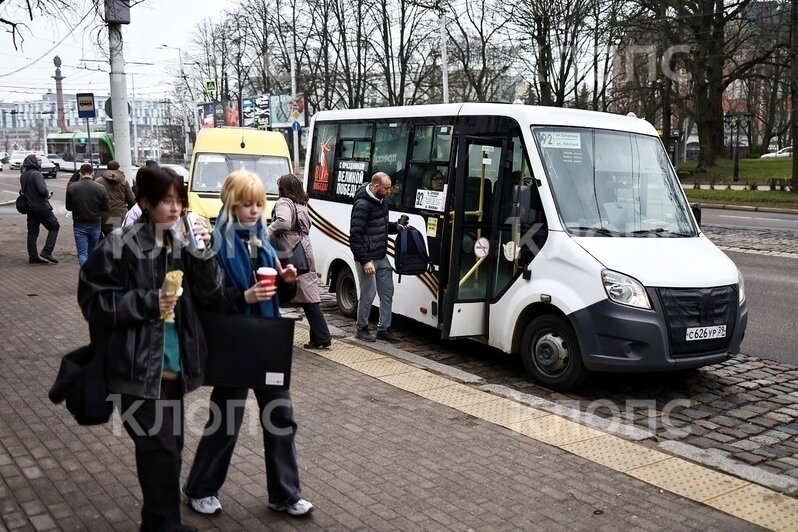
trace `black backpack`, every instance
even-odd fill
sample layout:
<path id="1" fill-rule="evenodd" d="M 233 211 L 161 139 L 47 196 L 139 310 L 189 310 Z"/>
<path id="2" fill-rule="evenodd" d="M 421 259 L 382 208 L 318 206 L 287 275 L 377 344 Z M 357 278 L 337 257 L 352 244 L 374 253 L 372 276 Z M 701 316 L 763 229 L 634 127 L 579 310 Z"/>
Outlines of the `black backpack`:
<path id="1" fill-rule="evenodd" d="M 395 242 L 395 270 L 399 275 L 399 283 L 402 275 L 418 275 L 427 272 L 432 272 L 434 268 L 428 254 L 424 240 L 420 232 L 412 226 L 407 226 L 404 230 L 400 231 L 397 236 Z"/>

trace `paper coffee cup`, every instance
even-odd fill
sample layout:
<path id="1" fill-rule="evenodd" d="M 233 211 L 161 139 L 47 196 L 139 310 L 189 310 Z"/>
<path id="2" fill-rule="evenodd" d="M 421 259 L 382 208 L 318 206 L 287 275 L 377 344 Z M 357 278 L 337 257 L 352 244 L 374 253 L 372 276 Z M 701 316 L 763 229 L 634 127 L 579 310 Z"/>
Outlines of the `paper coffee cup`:
<path id="1" fill-rule="evenodd" d="M 263 284 L 274 285 L 276 282 L 277 272 L 274 268 L 264 267 L 260 267 L 256 272 L 256 276 L 258 281 Z"/>

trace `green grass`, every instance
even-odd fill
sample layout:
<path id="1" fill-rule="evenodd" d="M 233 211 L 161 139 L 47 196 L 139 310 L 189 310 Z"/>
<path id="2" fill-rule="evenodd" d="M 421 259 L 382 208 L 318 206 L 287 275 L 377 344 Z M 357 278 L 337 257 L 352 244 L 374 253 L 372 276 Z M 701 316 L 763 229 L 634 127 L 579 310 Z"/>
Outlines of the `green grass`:
<path id="1" fill-rule="evenodd" d="M 746 190 L 713 190 L 686 188 L 684 189 L 690 201 L 697 201 L 709 203 L 781 208 L 798 209 L 798 193 L 775 191 L 769 191 L 760 190 L 756 191 Z"/>
<path id="2" fill-rule="evenodd" d="M 774 159 L 757 159 L 739 159 L 739 183 L 744 184 L 751 181 L 764 185 L 769 185 L 771 179 L 784 179 L 791 180 L 793 158 Z M 697 179 L 702 183 L 709 183 L 713 177 L 716 183 L 733 183 L 733 160 L 718 158 L 715 166 L 707 167 L 707 173 L 703 174 L 691 174 L 697 164 L 694 160 L 678 164 L 679 173 L 686 172 L 692 175 L 682 177 L 683 182 L 693 182 Z"/>

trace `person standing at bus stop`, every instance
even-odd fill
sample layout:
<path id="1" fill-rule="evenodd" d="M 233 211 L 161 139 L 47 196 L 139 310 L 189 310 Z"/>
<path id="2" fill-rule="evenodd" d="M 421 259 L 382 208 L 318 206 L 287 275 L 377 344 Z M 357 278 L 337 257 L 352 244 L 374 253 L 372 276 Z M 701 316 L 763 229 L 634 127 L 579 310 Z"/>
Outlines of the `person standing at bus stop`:
<path id="1" fill-rule="evenodd" d="M 82 267 L 99 242 L 101 233 L 101 217 L 108 209 L 109 204 L 106 189 L 101 185 L 93 180 L 94 168 L 89 164 L 83 164 L 79 171 L 81 177 L 79 181 L 67 187 L 65 199 L 65 208 L 73 213 L 73 229 L 79 265 Z"/>
<path id="2" fill-rule="evenodd" d="M 360 295 L 357 314 L 357 327 L 356 338 L 368 342 L 373 342 L 377 339 L 369 333 L 368 320 L 374 298 L 377 293 L 380 299 L 380 309 L 376 337 L 391 343 L 397 343 L 402 341 L 390 331 L 392 313 L 393 283 L 393 270 L 387 256 L 387 246 L 388 234 L 396 234 L 405 227 L 397 222 L 388 222 L 389 207 L 385 199 L 390 193 L 392 185 L 390 177 L 385 172 L 378 172 L 373 175 L 370 183 L 365 183 L 359 187 L 355 194 L 355 202 L 351 211 L 350 228 L 350 248 L 357 263 L 356 268 L 360 286 Z"/>
<path id="3" fill-rule="evenodd" d="M 113 229 L 122 226 L 122 222 L 127 213 L 136 203 L 130 184 L 126 181 L 124 173 L 120 170 L 120 166 L 117 161 L 113 160 L 108 162 L 108 169 L 96 180 L 106 188 L 109 201 L 109 208 L 102 218 L 102 231 L 103 237 L 108 235 Z"/>
<path id="4" fill-rule="evenodd" d="M 56 243 L 60 225 L 48 200 L 52 197 L 52 192 L 48 190 L 41 172 L 41 158 L 35 154 L 30 154 L 23 160 L 20 178 L 20 189 L 25 195 L 28 209 L 27 216 L 27 248 L 30 264 L 59 263 L 52 255 Z M 40 255 L 37 250 L 37 241 L 41 224 L 48 232 L 45 244 Z"/>

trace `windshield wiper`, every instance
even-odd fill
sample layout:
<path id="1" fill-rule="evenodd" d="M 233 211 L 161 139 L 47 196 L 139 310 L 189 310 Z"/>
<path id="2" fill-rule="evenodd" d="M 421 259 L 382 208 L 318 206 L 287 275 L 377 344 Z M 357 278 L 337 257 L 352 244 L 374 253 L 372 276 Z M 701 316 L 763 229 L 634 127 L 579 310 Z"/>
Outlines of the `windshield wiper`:
<path id="1" fill-rule="evenodd" d="M 568 226 L 568 229 L 577 231 L 588 232 L 592 232 L 598 235 L 603 236 L 618 236 L 620 233 L 617 231 L 612 230 L 602 227 L 590 227 L 584 226 L 574 227 Z"/>
<path id="2" fill-rule="evenodd" d="M 657 228 L 653 229 L 645 229 L 632 231 L 630 234 L 636 236 L 652 234 L 656 235 L 658 237 L 666 236 L 687 237 L 692 237 L 693 235 L 689 233 L 679 232 L 672 231 L 664 228 Z"/>

